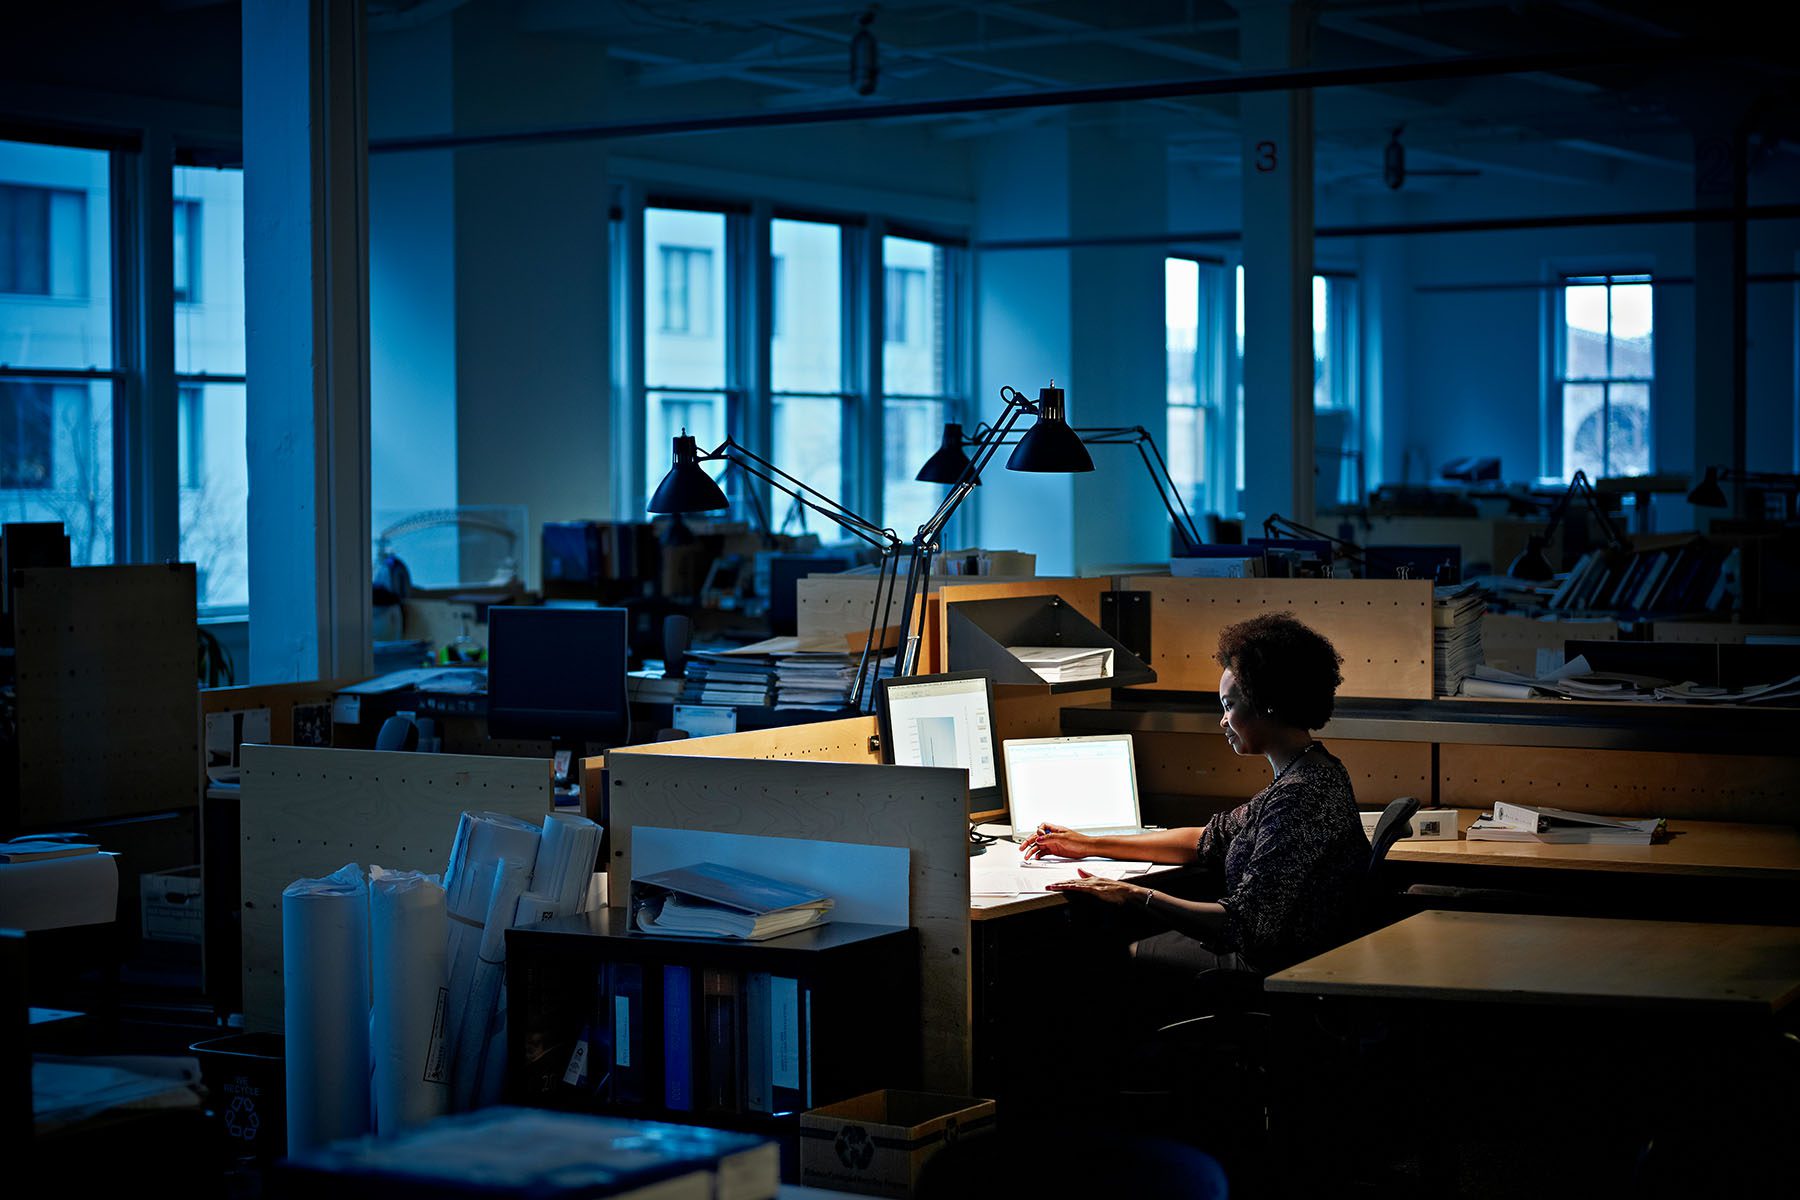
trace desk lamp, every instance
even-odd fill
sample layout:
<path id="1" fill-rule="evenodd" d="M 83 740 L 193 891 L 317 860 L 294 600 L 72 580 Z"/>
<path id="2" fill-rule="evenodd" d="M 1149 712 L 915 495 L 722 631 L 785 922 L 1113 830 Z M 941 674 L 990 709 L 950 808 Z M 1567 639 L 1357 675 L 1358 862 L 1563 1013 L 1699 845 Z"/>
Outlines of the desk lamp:
<path id="1" fill-rule="evenodd" d="M 1547 528 L 1542 534 L 1530 534 L 1526 549 L 1510 563 L 1507 574 L 1512 578 L 1540 582 L 1552 579 L 1556 570 L 1547 558 L 1546 549 L 1566 515 L 1571 499 L 1580 494 L 1588 510 L 1593 514 L 1605 537 L 1608 550 L 1630 550 L 1630 544 L 1620 533 L 1602 508 L 1584 470 L 1577 470 L 1571 479 L 1567 490 L 1552 510 Z"/>
<path id="2" fill-rule="evenodd" d="M 1135 445 L 1171 522 L 1187 549 L 1192 550 L 1203 541 L 1152 435 L 1143 427 L 1069 427 L 1060 416 L 1063 390 L 1050 387 L 1039 394 L 1054 393 L 1055 417 L 1041 417 L 1021 439 L 1005 438 L 1002 443 L 1016 445 L 1007 463 L 1008 470 L 1073 473 L 1093 470 L 1088 445 Z M 963 447 L 981 446 L 994 430 L 981 424 L 972 436 L 965 436 L 959 423 L 946 423 L 943 443 L 914 477 L 923 483 L 956 484 L 971 462 Z M 978 473 L 971 485 L 981 485 Z"/>
<path id="3" fill-rule="evenodd" d="M 877 636 L 885 633 L 887 612 L 891 609 L 899 552 L 903 544 L 893 531 L 878 526 L 816 490 L 729 438 L 711 451 L 701 455 L 695 439 L 684 431 L 673 439 L 673 465 L 655 490 L 647 507 L 652 514 L 680 515 L 724 510 L 730 505 L 724 492 L 701 464 L 718 461 L 758 479 L 791 499 L 803 511 L 811 509 L 881 553 L 875 606 L 850 698 L 852 707 L 861 707 L 865 694 L 870 660 L 877 652 Z M 751 500 L 767 534 L 770 526 L 753 494 Z"/>
<path id="4" fill-rule="evenodd" d="M 1695 506 L 1720 508 L 1729 507 L 1730 502 L 1720 485 L 1721 481 L 1733 481 L 1742 484 L 1747 491 L 1786 495 L 1781 508 L 1783 519 L 1792 519 L 1800 505 L 1800 475 L 1766 472 L 1741 471 L 1731 467 L 1723 468 L 1708 466 L 1702 479 L 1687 495 L 1687 501 Z M 1769 513 L 1766 499 L 1762 506 L 1764 516 Z"/>

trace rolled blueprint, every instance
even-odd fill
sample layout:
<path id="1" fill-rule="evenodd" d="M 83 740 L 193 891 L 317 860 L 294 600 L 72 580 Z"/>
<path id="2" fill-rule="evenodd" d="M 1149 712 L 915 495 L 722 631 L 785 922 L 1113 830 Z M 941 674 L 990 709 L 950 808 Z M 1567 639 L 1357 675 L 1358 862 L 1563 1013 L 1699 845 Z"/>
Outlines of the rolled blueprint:
<path id="1" fill-rule="evenodd" d="M 554 813 L 545 816 L 539 851 L 529 892 L 550 898 L 555 904 L 555 915 L 562 916 L 583 911 L 600 844 L 602 827 L 587 818 L 571 814 Z"/>
<path id="2" fill-rule="evenodd" d="M 503 1081 L 498 1073 L 487 1073 L 491 1043 L 504 1037 L 502 991 L 504 982 L 505 930 L 511 927 L 528 878 L 528 870 L 517 869 L 504 859 L 493 877 L 492 892 L 470 986 L 464 1002 L 454 1044 L 452 1085 L 455 1110 L 464 1111 L 497 1102 Z"/>
<path id="3" fill-rule="evenodd" d="M 475 984 L 483 934 L 488 921 L 496 880 L 504 863 L 515 879 L 514 903 L 533 873 L 539 845 L 539 827 L 496 812 L 462 812 L 444 880 L 448 920 L 447 961 L 449 992 L 447 1015 L 452 1069 L 453 1106 L 459 1111 L 464 1107 L 455 1099 L 466 1091 L 455 1079 L 455 1064 L 464 1059 L 457 1047 L 464 1027 L 484 1028 L 491 1018 L 491 1004 L 473 1024 L 467 1010 Z M 516 916 L 516 908 L 507 912 L 508 919 Z"/>
<path id="4" fill-rule="evenodd" d="M 370 1130 L 369 1059 L 368 891 L 357 864 L 349 864 L 325 878 L 296 880 L 282 892 L 282 912 L 288 1153 L 298 1154 L 342 1138 L 361 1136 Z"/>
<path id="5" fill-rule="evenodd" d="M 438 876 L 406 871 L 388 871 L 374 865 L 369 881 L 372 1005 L 370 1021 L 374 1122 L 378 1136 L 391 1137 L 449 1111 L 450 1071 L 448 1037 L 447 917 L 444 891 Z"/>

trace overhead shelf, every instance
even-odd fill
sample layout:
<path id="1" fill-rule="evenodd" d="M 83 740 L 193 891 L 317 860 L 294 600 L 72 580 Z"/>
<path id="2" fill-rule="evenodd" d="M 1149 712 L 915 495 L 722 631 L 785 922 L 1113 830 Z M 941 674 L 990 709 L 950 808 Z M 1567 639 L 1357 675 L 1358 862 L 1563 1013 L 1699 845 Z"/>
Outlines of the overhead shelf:
<path id="1" fill-rule="evenodd" d="M 1591 703 L 1565 701 L 1421 700 L 1339 698 L 1332 720 L 1318 733 L 1322 739 L 1757 755 L 1791 753 L 1796 714 L 1793 709 L 1741 706 L 1666 705 L 1641 702 Z M 1219 702 L 1215 694 L 1194 692 L 1138 693 L 1121 692 L 1110 703 L 1064 708 L 1061 727 L 1069 735 L 1107 732 L 1221 734 Z"/>

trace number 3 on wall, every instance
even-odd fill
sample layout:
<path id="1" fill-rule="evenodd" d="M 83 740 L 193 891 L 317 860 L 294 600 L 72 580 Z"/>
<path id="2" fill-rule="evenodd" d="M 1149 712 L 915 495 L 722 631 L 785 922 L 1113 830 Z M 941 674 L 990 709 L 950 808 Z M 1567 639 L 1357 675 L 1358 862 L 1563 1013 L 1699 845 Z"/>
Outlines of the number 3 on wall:
<path id="1" fill-rule="evenodd" d="M 1256 170 L 1260 173 L 1269 173 L 1275 171 L 1278 165 L 1277 146 L 1274 141 L 1261 141 L 1256 145 L 1254 164 Z"/>

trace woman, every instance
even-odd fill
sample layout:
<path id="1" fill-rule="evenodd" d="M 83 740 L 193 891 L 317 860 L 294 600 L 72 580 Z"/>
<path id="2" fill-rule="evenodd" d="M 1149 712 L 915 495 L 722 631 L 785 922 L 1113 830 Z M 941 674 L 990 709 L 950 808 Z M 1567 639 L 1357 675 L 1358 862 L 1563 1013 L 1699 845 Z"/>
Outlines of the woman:
<path id="1" fill-rule="evenodd" d="M 1311 736 L 1331 715 L 1342 659 L 1328 640 L 1286 612 L 1257 617 L 1222 630 L 1216 659 L 1223 669 L 1219 684 L 1226 741 L 1237 754 L 1265 756 L 1274 775 L 1270 784 L 1245 804 L 1216 816 L 1204 826 L 1122 837 L 1092 837 L 1046 823 L 1023 844 L 1024 856 L 1096 857 L 1198 866 L 1223 874 L 1223 889 L 1217 901 L 1191 901 L 1128 882 L 1086 875 L 1052 887 L 1119 905 L 1140 907 L 1177 931 L 1138 942 L 1134 954 L 1186 972 L 1222 967 L 1268 973 L 1330 947 L 1347 935 L 1370 851 L 1345 767 Z"/>

